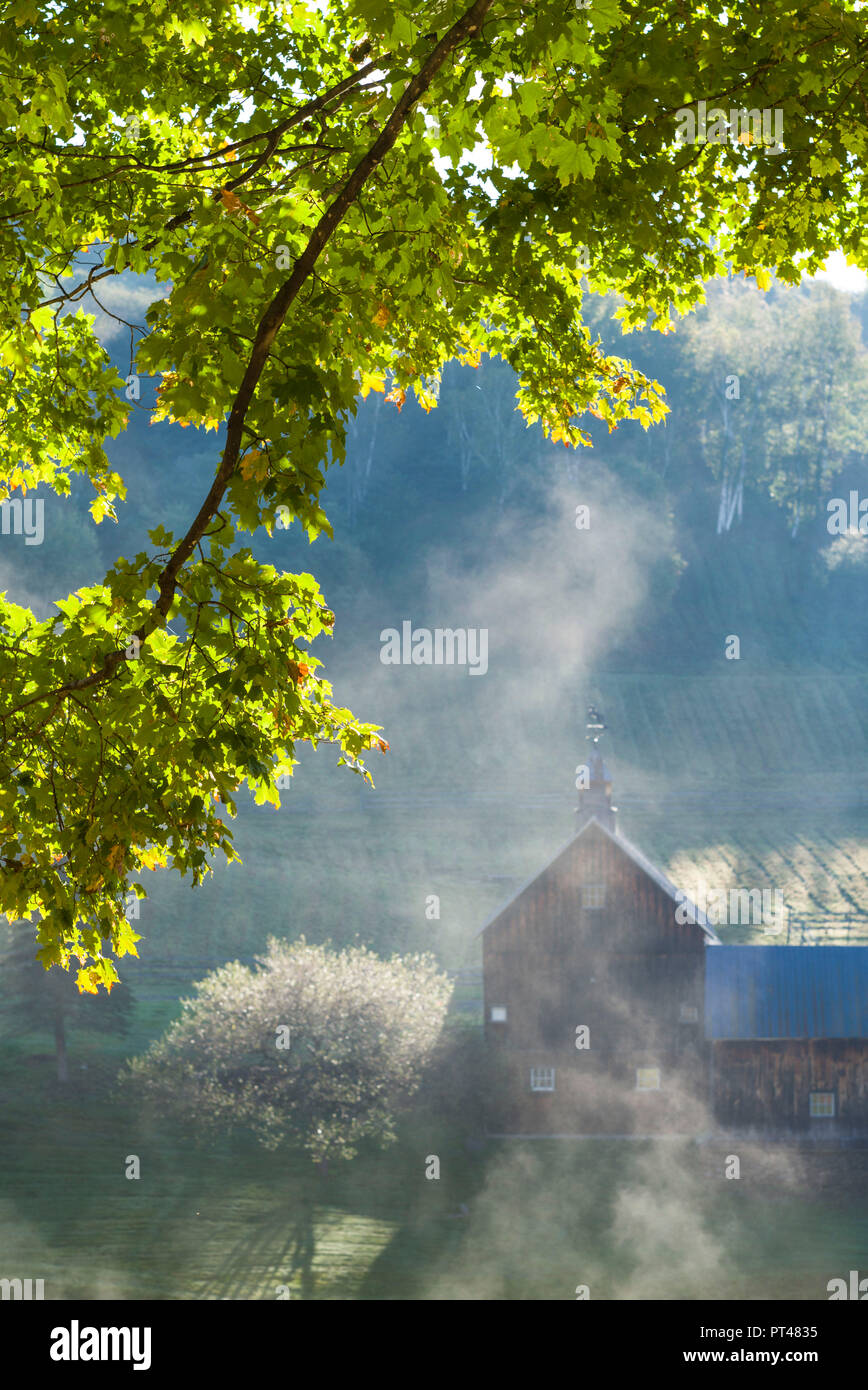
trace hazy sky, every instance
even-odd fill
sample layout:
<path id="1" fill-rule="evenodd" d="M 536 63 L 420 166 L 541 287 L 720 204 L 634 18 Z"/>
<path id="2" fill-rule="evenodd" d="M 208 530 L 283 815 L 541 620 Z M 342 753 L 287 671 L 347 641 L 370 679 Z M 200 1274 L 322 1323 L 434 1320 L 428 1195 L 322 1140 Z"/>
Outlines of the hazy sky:
<path id="1" fill-rule="evenodd" d="M 861 292 L 868 286 L 868 275 L 854 266 L 849 266 L 843 253 L 837 250 L 826 261 L 824 270 L 815 278 L 828 280 L 837 289 L 844 291 Z"/>

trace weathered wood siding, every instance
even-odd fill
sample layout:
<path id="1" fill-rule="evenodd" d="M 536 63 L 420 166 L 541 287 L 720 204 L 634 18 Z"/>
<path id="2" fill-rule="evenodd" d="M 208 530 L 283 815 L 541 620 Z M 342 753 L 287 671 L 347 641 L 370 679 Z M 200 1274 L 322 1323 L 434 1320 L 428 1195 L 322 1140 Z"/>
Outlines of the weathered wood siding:
<path id="1" fill-rule="evenodd" d="M 690 1052 L 669 1063 L 659 1052 L 603 1056 L 588 1052 L 563 1053 L 504 1050 L 500 1055 L 501 1071 L 497 1087 L 497 1101 L 489 1109 L 489 1128 L 493 1133 L 541 1135 L 696 1133 L 708 1128 L 704 1100 L 705 1068 L 700 1058 Z M 553 1092 L 532 1092 L 529 1085 L 530 1066 L 555 1066 L 556 1087 Z M 636 1067 L 660 1066 L 661 1090 L 650 1091 L 636 1090 Z"/>
<path id="2" fill-rule="evenodd" d="M 813 1039 L 785 1041 L 718 1041 L 712 1044 L 711 1083 L 715 1116 L 721 1127 L 736 1130 L 781 1130 L 824 1135 L 868 1132 L 868 1040 Z M 835 1118 L 810 1118 L 809 1103 L 811 1091 L 833 1091 L 836 1097 Z"/>
<path id="3" fill-rule="evenodd" d="M 592 825 L 485 930 L 483 952 L 486 1032 L 492 1051 L 502 1054 L 502 1132 L 629 1132 L 681 1126 L 686 1096 L 704 1088 L 703 994 L 705 937 L 698 925 L 677 923 L 673 899 L 609 837 Z M 556 1066 L 555 1093 L 530 1092 L 531 1066 Z M 636 1092 L 636 1068 L 659 1066 L 662 1091 Z M 601 909 L 583 906 L 582 887 L 591 884 L 605 884 L 605 904 Z M 590 1050 L 576 1050 L 576 1029 L 583 1026 L 590 1030 Z M 696 1010 L 696 1022 L 681 1021 L 682 1004 Z M 491 1022 L 493 1007 L 507 1008 L 506 1022 Z"/>

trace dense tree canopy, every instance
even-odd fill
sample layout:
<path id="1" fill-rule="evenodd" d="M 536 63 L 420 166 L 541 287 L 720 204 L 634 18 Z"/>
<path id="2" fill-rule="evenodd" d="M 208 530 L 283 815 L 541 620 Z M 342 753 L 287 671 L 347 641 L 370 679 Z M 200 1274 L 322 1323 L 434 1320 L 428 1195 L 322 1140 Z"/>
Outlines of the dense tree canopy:
<path id="1" fill-rule="evenodd" d="M 380 731 L 337 705 L 307 646 L 334 623 L 315 580 L 257 562 L 242 533 L 297 522 L 312 537 L 329 526 L 319 502 L 327 465 L 341 461 L 357 398 L 376 391 L 399 410 L 409 390 L 430 410 L 445 362 L 498 354 L 517 371 L 520 414 L 566 446 L 588 443 L 581 416 L 654 423 L 666 413 L 659 385 L 603 349 L 582 320 L 582 287 L 621 294 L 623 325 L 670 329 L 724 267 L 793 282 L 837 247 L 868 265 L 861 175 L 868 135 L 862 77 L 868 41 L 858 0 L 721 4 L 476 0 L 329 0 L 326 4 L 202 1 L 179 10 L 165 0 L 11 0 L 0 23 L 0 112 L 7 197 L 0 219 L 2 492 L 14 505 L 38 484 L 66 494 L 78 473 L 94 488 L 93 522 L 113 519 L 125 488 L 103 449 L 135 408 L 139 377 L 159 380 L 155 416 L 213 433 L 214 479 L 183 536 L 153 525 L 150 550 L 118 561 L 104 578 L 58 601 L 48 622 L 0 597 L 0 909 L 13 919 L 40 914 L 40 956 L 46 966 L 80 960 L 79 987 L 93 991 L 117 979 L 113 959 L 136 948 L 124 905 L 132 874 L 165 863 L 199 880 L 217 848 L 233 858 L 231 831 L 218 813 L 243 781 L 272 801 L 300 742 L 331 741 L 359 775 Z M 96 338 L 92 319 L 107 279 L 142 275 L 154 294 L 142 324 L 130 319 L 130 381 L 121 379 Z"/>

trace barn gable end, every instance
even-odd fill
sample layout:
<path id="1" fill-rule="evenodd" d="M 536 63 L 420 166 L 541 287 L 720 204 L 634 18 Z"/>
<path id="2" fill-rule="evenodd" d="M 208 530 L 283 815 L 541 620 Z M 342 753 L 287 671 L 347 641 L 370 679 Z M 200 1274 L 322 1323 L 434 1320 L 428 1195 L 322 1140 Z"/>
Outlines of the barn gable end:
<path id="1" fill-rule="evenodd" d="M 684 1084 L 671 1085 L 688 1063 L 693 1071 L 702 1046 L 703 965 L 706 946 L 720 942 L 701 913 L 689 909 L 683 922 L 675 916 L 681 899 L 674 885 L 627 840 L 594 818 L 482 928 L 486 1038 L 507 1074 L 508 1099 L 500 1121 L 509 1132 L 565 1132 L 575 1128 L 578 1116 L 611 1132 L 636 1129 L 636 1099 L 641 1127 L 664 1126 L 674 1098 L 682 1107 Z M 540 1088 L 552 1079 L 552 1090 Z"/>

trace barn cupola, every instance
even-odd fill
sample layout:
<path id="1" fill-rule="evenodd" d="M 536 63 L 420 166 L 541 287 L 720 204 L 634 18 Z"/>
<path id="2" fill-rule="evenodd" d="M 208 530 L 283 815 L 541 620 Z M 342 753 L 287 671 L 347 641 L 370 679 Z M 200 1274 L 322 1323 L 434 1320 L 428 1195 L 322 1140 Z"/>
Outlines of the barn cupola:
<path id="1" fill-rule="evenodd" d="M 607 726 L 602 716 L 593 705 L 587 710 L 586 739 L 589 745 L 585 762 L 577 768 L 576 783 L 579 794 L 579 804 L 577 808 L 578 825 L 581 829 L 593 816 L 614 834 L 616 826 L 615 822 L 616 808 L 611 803 L 612 784 L 610 771 L 605 762 L 599 746 L 600 739 Z"/>

